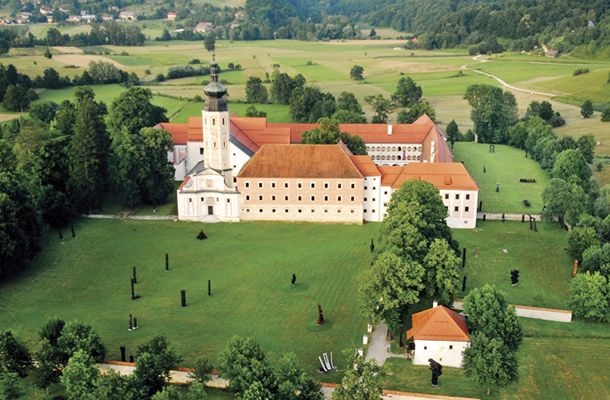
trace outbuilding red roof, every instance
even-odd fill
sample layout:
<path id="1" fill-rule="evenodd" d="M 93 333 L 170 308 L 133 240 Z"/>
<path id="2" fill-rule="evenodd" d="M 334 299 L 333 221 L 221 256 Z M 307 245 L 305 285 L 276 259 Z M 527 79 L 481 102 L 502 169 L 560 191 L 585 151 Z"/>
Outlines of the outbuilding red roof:
<path id="1" fill-rule="evenodd" d="M 466 342 L 470 341 L 465 320 L 463 316 L 441 305 L 412 315 L 412 328 L 407 333 L 407 340 L 413 337 L 416 340 L 451 341 L 459 341 Z"/>

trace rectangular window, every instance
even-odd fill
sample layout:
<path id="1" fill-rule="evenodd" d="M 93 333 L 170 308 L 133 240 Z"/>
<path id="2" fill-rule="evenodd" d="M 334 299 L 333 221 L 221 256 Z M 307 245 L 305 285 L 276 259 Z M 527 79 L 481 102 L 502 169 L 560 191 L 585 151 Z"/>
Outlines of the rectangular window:
<path id="1" fill-rule="evenodd" d="M 364 186 L 364 190 L 367 190 L 369 188 L 366 186 Z"/>
<path id="2" fill-rule="evenodd" d="M 276 209 L 272 209 L 272 213 L 275 213 L 276 211 Z"/>
<path id="3" fill-rule="evenodd" d="M 203 155 L 204 153 L 204 149 L 202 148 L 198 149 L 200 150 L 200 155 Z"/>
<path id="4" fill-rule="evenodd" d="M 289 209 L 285 209 L 285 213 L 289 213 Z"/>
<path id="5" fill-rule="evenodd" d="M 449 194 L 445 194 L 445 199 L 449 199 Z"/>
<path id="6" fill-rule="evenodd" d="M 310 198 L 310 199 L 313 203 L 315 201 L 315 197 L 313 194 Z"/>
<path id="7" fill-rule="evenodd" d="M 298 213 L 302 213 L 302 209 L 298 209 Z"/>
<path id="8" fill-rule="evenodd" d="M 338 183 L 337 186 L 338 189 L 341 189 L 342 187 L 342 183 Z"/>
<path id="9" fill-rule="evenodd" d="M 189 198 L 189 203 L 192 203 L 192 198 Z"/>
<path id="10" fill-rule="evenodd" d="M 288 182 L 284 182 L 284 186 L 285 188 L 289 188 L 289 183 Z"/>
<path id="11" fill-rule="evenodd" d="M 203 197 L 201 197 L 201 201 L 203 202 L 205 198 Z"/>
<path id="12" fill-rule="evenodd" d="M 466 194 L 466 200 L 469 200 L 470 198 L 470 194 Z"/>
<path id="13" fill-rule="evenodd" d="M 315 189 L 315 187 L 316 187 L 314 182 L 310 182 L 312 183 L 310 185 L 311 189 Z"/>
<path id="14" fill-rule="evenodd" d="M 453 345 L 449 345 L 449 350 L 452 350 L 453 349 Z"/>
<path id="15" fill-rule="evenodd" d="M 299 196 L 297 197 L 298 201 L 302 201 L 302 196 Z"/>
<path id="16" fill-rule="evenodd" d="M 328 182 L 324 183 L 324 188 L 327 189 L 329 188 L 329 184 L 327 183 Z"/>
<path id="17" fill-rule="evenodd" d="M 296 184 L 298 185 L 297 186 L 299 189 L 302 188 L 302 183 L 300 182 Z"/>
<path id="18" fill-rule="evenodd" d="M 337 213 L 341 213 L 341 210 L 339 209 L 338 208 Z"/>
<path id="19" fill-rule="evenodd" d="M 427 346 L 423 346 L 425 347 L 422 349 L 427 350 Z"/>
<path id="20" fill-rule="evenodd" d="M 263 213 L 263 209 L 259 209 L 259 213 Z"/>
<path id="21" fill-rule="evenodd" d="M 457 205 L 455 208 L 454 206 L 454 211 L 457 212 L 459 211 L 459 207 Z"/>
<path id="22" fill-rule="evenodd" d="M 377 200 L 374 198 L 371 200 L 374 202 Z"/>
<path id="23" fill-rule="evenodd" d="M 272 182 L 271 185 L 272 188 L 276 188 L 276 183 L 274 182 Z"/>
<path id="24" fill-rule="evenodd" d="M 368 202 L 368 198 L 364 198 L 365 203 L 367 200 Z"/>
<path id="25" fill-rule="evenodd" d="M 386 191 L 384 191 L 384 195 L 388 195 L 388 192 Z"/>
<path id="26" fill-rule="evenodd" d="M 469 208 L 467 205 L 465 208 L 465 212 L 469 212 Z"/>
<path id="27" fill-rule="evenodd" d="M 328 201 L 329 199 L 329 197 L 328 196 L 324 196 L 324 201 Z"/>
<path id="28" fill-rule="evenodd" d="M 259 182 L 258 185 L 259 188 L 263 188 L 263 182 Z"/>
<path id="29" fill-rule="evenodd" d="M 354 202 L 355 200 L 355 196 L 351 196 L 350 199 L 350 201 Z"/>
<path id="30" fill-rule="evenodd" d="M 272 195 L 271 198 L 272 201 L 275 201 L 276 200 L 276 196 L 274 195 Z"/>
<path id="31" fill-rule="evenodd" d="M 245 182 L 245 187 L 247 188 L 251 187 L 250 186 L 249 182 Z"/>
<path id="32" fill-rule="evenodd" d="M 259 201 L 263 201 L 263 195 L 259 195 Z"/>
<path id="33" fill-rule="evenodd" d="M 355 189 L 355 185 L 356 187 L 355 183 L 351 183 L 350 185 L 351 189 Z"/>
<path id="34" fill-rule="evenodd" d="M 376 187 L 373 187 L 372 190 L 376 190 Z"/>
<path id="35" fill-rule="evenodd" d="M 315 209 L 311 209 L 311 213 L 315 213 Z"/>
<path id="36" fill-rule="evenodd" d="M 324 209 L 324 213 L 328 213 L 328 209 Z"/>
<path id="37" fill-rule="evenodd" d="M 285 196 L 284 197 L 285 201 L 289 201 L 289 196 L 287 195 Z"/>
<path id="38" fill-rule="evenodd" d="M 250 195 L 246 195 L 245 197 L 246 201 L 249 201 L 250 199 Z"/>
<path id="39" fill-rule="evenodd" d="M 337 201 L 340 202 L 342 201 L 342 196 L 337 196 Z"/>
<path id="40" fill-rule="evenodd" d="M 456 194 L 455 197 L 456 200 L 459 200 L 459 194 Z"/>

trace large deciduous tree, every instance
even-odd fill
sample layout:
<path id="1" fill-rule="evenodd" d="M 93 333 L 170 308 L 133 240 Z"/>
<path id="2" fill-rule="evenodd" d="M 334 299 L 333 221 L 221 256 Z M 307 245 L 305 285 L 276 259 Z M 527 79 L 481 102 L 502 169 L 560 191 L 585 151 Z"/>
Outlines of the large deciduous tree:
<path id="1" fill-rule="evenodd" d="M 571 183 L 579 185 L 586 191 L 589 186 L 589 179 L 592 173 L 582 153 L 577 150 L 569 149 L 560 153 L 557 157 L 550 174 L 551 178 L 559 178 Z"/>
<path id="2" fill-rule="evenodd" d="M 417 102 L 421 99 L 423 93 L 421 87 L 414 82 L 412 78 L 408 77 L 403 77 L 399 79 L 395 92 L 392 96 L 392 101 L 396 103 L 399 107 L 411 107 Z"/>
<path id="3" fill-rule="evenodd" d="M 362 138 L 358 135 L 351 136 L 349 133 L 340 131 L 339 121 L 328 118 L 323 118 L 317 122 L 321 125 L 309 131 L 303 131 L 301 143 L 304 144 L 337 144 L 341 139 L 354 155 L 362 155 L 366 154 L 366 145 Z"/>
<path id="4" fill-rule="evenodd" d="M 576 275 L 570 284 L 571 296 L 569 306 L 576 316 L 585 318 L 589 318 L 601 321 L 608 321 L 608 315 L 610 311 L 610 288 L 608 284 L 608 279 L 597 271 L 593 274 L 587 271 L 583 274 L 581 273 Z"/>
<path id="5" fill-rule="evenodd" d="M 436 238 L 430 245 L 428 254 L 424 257 L 423 266 L 426 272 L 425 283 L 426 291 L 426 295 L 437 300 L 441 304 L 451 307 L 459 291 L 460 281 L 460 263 L 454 249 L 452 249 L 446 240 Z"/>
<path id="6" fill-rule="evenodd" d="M 62 373 L 61 382 L 65 386 L 70 400 L 92 400 L 96 399 L 97 384 L 100 376 L 100 372 L 92 357 L 85 350 L 78 350 L 72 355 Z"/>
<path id="7" fill-rule="evenodd" d="M 468 322 L 472 329 L 476 332 L 485 334 L 490 339 L 496 338 L 500 339 L 509 350 L 514 352 L 518 349 L 523 337 L 522 329 L 517 319 L 514 307 L 509 306 L 503 295 L 495 286 L 485 285 L 484 287 L 473 289 L 464 299 L 464 312 L 469 315 Z"/>
<path id="8" fill-rule="evenodd" d="M 306 82 L 303 75 L 299 74 L 293 78 L 286 73 L 282 73 L 276 69 L 272 75 L 272 83 L 270 89 L 271 97 L 277 102 L 281 104 L 289 104 L 293 90 L 299 87 L 303 87 Z"/>
<path id="9" fill-rule="evenodd" d="M 375 113 L 372 119 L 372 123 L 387 123 L 388 119 L 388 115 L 391 111 L 393 106 L 391 102 L 380 94 L 375 96 L 373 95 L 365 96 L 364 101 L 372 107 Z"/>
<path id="10" fill-rule="evenodd" d="M 250 77 L 246 83 L 246 97 L 248 103 L 267 103 L 268 93 L 266 87 L 262 84 L 262 80 L 258 77 Z"/>
<path id="11" fill-rule="evenodd" d="M 425 114 L 433 121 L 437 120 L 436 119 L 436 111 L 428 102 L 424 101 L 418 101 L 407 111 L 403 109 L 399 113 L 397 118 L 397 122 L 401 124 L 412 124 L 418 119 Z"/>
<path id="12" fill-rule="evenodd" d="M 472 107 L 471 114 L 471 119 L 474 124 L 476 134 L 479 142 L 486 143 L 506 143 L 507 141 L 509 128 L 516 122 L 518 109 L 516 100 L 513 94 L 500 88 L 488 85 L 480 84 L 476 84 L 468 87 L 464 97 Z"/>
<path id="13" fill-rule="evenodd" d="M 398 327 L 409 305 L 419 302 L 419 294 L 424 288 L 423 280 L 425 275 L 424 268 L 418 263 L 412 260 L 402 258 L 390 252 L 384 252 L 377 259 L 371 268 L 363 272 L 359 277 L 360 309 L 362 315 L 366 318 L 371 318 L 376 323 L 384 319 L 390 328 L 394 329 Z"/>
<path id="14" fill-rule="evenodd" d="M 515 353 L 506 346 L 500 338 L 489 338 L 484 334 L 479 332 L 471 336 L 471 346 L 464 351 L 463 360 L 463 366 L 466 376 L 470 377 L 477 383 L 482 386 L 486 386 L 488 396 L 491 392 L 491 387 L 503 387 L 518 380 L 518 365 Z"/>
<path id="15" fill-rule="evenodd" d="M 383 369 L 377 363 L 374 359 L 367 362 L 363 356 L 357 356 L 353 358 L 353 366 L 349 365 L 341 382 L 334 390 L 332 396 L 332 400 L 379 400 L 383 398 L 383 389 L 382 382 L 384 375 Z"/>
<path id="16" fill-rule="evenodd" d="M 120 94 L 111 104 L 107 120 L 109 130 L 113 145 L 116 146 L 120 140 L 120 135 L 125 127 L 128 134 L 137 136 L 142 128 L 152 127 L 158 123 L 167 121 L 166 113 L 166 109 L 151 103 L 152 96 L 152 92 L 148 89 L 137 87 L 133 87 L 128 90 Z"/>
<path id="17" fill-rule="evenodd" d="M 543 190 L 542 197 L 545 207 L 542 212 L 541 217 L 545 220 L 554 220 L 556 217 L 560 228 L 564 226 L 564 217 L 572 224 L 576 223 L 578 218 L 583 211 L 584 207 L 584 202 L 586 197 L 584 191 L 580 186 L 567 182 L 563 179 L 553 178 L 550 181 L 548 186 Z"/>
<path id="18" fill-rule="evenodd" d="M 32 365 L 31 357 L 26 346 L 14 337 L 12 331 L 6 330 L 0 333 L 0 376 L 4 373 L 11 372 L 18 374 L 19 377 L 26 377 L 28 368 Z"/>
<path id="19" fill-rule="evenodd" d="M 350 78 L 354 80 L 361 80 L 365 79 L 363 77 L 364 68 L 363 67 L 358 65 L 355 65 L 351 68 L 350 73 Z"/>
<path id="20" fill-rule="evenodd" d="M 336 110 L 335 98 L 329 93 L 323 93 L 318 87 L 310 86 L 304 86 L 302 87 L 296 87 L 292 92 L 290 99 L 290 112 L 293 118 L 300 122 L 305 122 L 314 123 L 324 117 L 330 117 Z"/>
<path id="21" fill-rule="evenodd" d="M 163 389 L 170 377 L 170 370 L 176 367 L 182 359 L 176 352 L 164 335 L 160 334 L 153 337 L 139 346 L 136 351 L 136 372 L 135 370 L 136 379 L 139 383 L 148 393 L 151 396 Z"/>

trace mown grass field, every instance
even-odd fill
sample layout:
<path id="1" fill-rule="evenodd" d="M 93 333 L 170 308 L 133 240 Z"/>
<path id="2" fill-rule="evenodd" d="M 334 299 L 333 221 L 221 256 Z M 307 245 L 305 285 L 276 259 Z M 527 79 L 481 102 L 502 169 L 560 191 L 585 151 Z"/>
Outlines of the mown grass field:
<path id="1" fill-rule="evenodd" d="M 529 158 L 525 159 L 525 151 L 503 145 L 495 145 L 495 153 L 490 153 L 490 145 L 484 144 L 461 142 L 456 142 L 453 151 L 455 162 L 462 162 L 478 185 L 480 190 L 479 199 L 482 203 L 482 212 L 499 213 L 528 213 L 537 214 L 541 212 L 543 205 L 541 195 L 549 180 L 547 172 L 541 169 L 538 163 Z M 520 178 L 527 179 L 535 179 L 536 183 L 519 183 Z M 531 203 L 531 207 L 525 207 L 522 202 L 527 199 Z M 500 192 L 496 192 L 496 183 L 500 183 Z"/>
<path id="2" fill-rule="evenodd" d="M 467 249 L 466 267 L 463 272 L 467 278 L 466 291 L 459 294 L 462 298 L 472 289 L 489 283 L 495 285 L 504 292 L 507 300 L 512 304 L 547 308 L 568 309 L 569 291 L 573 265 L 573 260 L 563 248 L 567 246 L 567 232 L 558 229 L 556 223 L 537 221 L 537 233 L 529 229 L 529 222 L 518 222 L 484 221 L 478 220 L 476 230 L 453 230 L 454 238 L 459 241 L 461 247 Z M 510 279 L 510 272 L 513 268 L 520 271 L 519 285 L 512 287 Z M 474 257 L 478 248 L 478 257 Z"/>
<path id="3" fill-rule="evenodd" d="M 290 114 L 289 107 L 288 105 L 273 104 L 263 104 L 233 103 L 229 101 L 229 108 L 231 112 L 235 112 L 239 117 L 246 117 L 246 111 L 250 106 L 254 106 L 259 111 L 263 111 L 267 113 L 267 121 L 270 123 L 293 123 L 295 122 Z M 188 118 L 194 116 L 200 116 L 204 103 L 200 102 L 191 102 L 176 115 L 171 120 L 171 122 L 180 123 L 188 122 Z"/>
<path id="4" fill-rule="evenodd" d="M 310 373 L 315 373 L 318 355 L 333 349 L 336 365 L 345 365 L 342 350 L 358 345 L 367 323 L 358 313 L 355 276 L 370 265 L 372 257 L 368 245 L 370 238 L 377 236 L 378 223 L 359 226 L 301 224 L 205 224 L 180 222 L 82 219 L 75 224 L 77 239 L 68 238 L 60 245 L 56 231 L 48 232 L 43 237 L 43 250 L 29 270 L 17 279 L 3 283 L 0 295 L 0 317 L 3 327 L 10 328 L 34 350 L 38 347 L 37 329 L 50 316 L 57 316 L 69 321 L 75 319 L 91 324 L 100 335 L 108 350 L 108 359 L 120 360 L 119 346 L 126 346 L 130 355 L 141 341 L 158 333 L 165 333 L 184 358 L 183 365 L 192 366 L 196 357 L 206 355 L 215 359 L 232 335 L 255 337 L 272 360 L 277 360 L 283 352 L 294 351 Z M 129 282 L 133 265 L 137 266 L 138 282 L 135 292 L 143 298 L 132 302 Z M 129 312 L 137 316 L 140 330 L 127 332 Z M 322 306 L 327 323 L 321 327 L 316 326 L 318 302 Z M 180 289 L 186 290 L 188 307 L 180 307 Z M 204 241 L 195 240 L 201 228 L 210 239 Z M 212 281 L 212 297 L 207 296 L 207 279 Z M 293 273 L 297 274 L 297 285 L 293 288 L 289 282 Z M 170 271 L 165 271 L 165 253 L 169 253 Z M 324 376 L 331 381 L 340 379 L 339 374 Z"/>

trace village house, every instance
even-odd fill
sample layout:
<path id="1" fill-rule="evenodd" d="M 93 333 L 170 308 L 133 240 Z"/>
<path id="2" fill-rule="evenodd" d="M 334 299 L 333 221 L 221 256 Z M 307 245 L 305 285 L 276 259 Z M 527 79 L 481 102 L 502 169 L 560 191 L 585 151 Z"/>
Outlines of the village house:
<path id="1" fill-rule="evenodd" d="M 54 10 L 52 8 L 46 7 L 40 7 L 39 12 L 44 15 L 52 14 Z"/>
<path id="2" fill-rule="evenodd" d="M 470 346 L 470 340 L 464 316 L 453 311 L 444 306 L 438 306 L 435 301 L 433 308 L 417 313 L 412 315 L 412 328 L 406 334 L 407 340 L 413 340 L 415 348 L 412 354 L 413 365 L 428 365 L 431 358 L 444 366 L 462 368 L 463 351 Z"/>
<path id="3" fill-rule="evenodd" d="M 174 21 L 176 19 L 177 15 L 177 13 L 175 12 L 168 12 L 167 15 L 167 19 L 171 21 Z"/>
<path id="4" fill-rule="evenodd" d="M 209 22 L 199 22 L 193 31 L 201 33 L 206 33 L 214 30 L 214 26 L 213 23 Z"/>
<path id="5" fill-rule="evenodd" d="M 138 12 L 124 11 L 119 14 L 119 20 L 128 22 L 137 21 L 138 19 L 139 14 Z"/>

